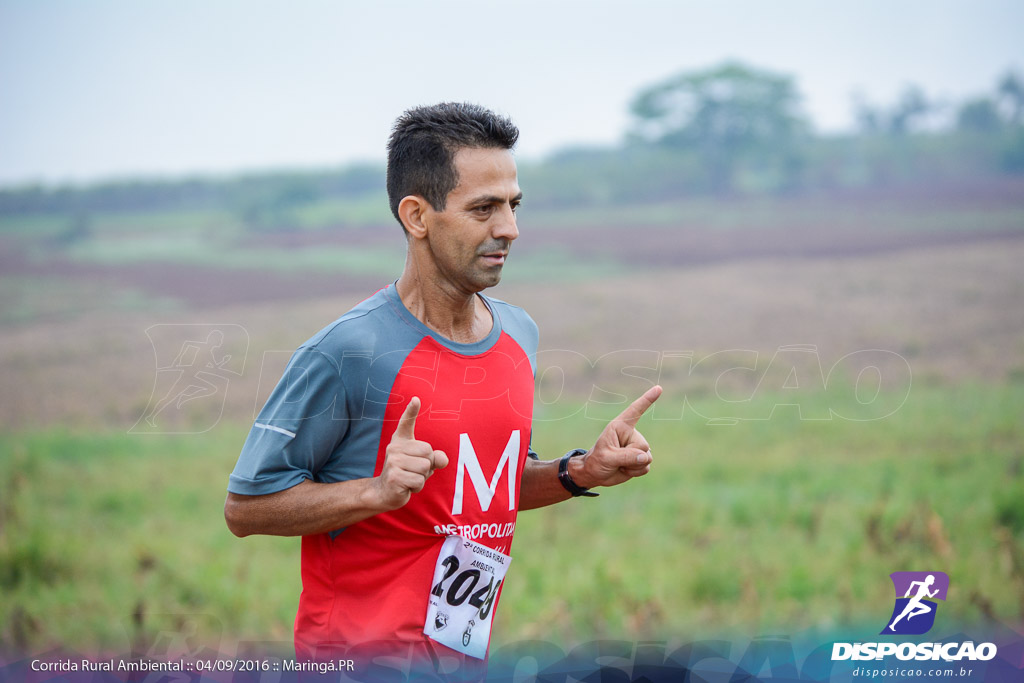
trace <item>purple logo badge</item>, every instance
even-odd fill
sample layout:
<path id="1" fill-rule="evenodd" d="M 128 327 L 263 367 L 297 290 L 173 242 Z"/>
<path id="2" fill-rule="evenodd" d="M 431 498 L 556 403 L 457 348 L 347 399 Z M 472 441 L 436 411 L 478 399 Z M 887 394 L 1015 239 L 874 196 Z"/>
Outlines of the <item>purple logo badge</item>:
<path id="1" fill-rule="evenodd" d="M 937 607 L 936 599 L 945 601 L 949 584 L 949 576 L 943 572 L 932 571 L 930 572 L 895 572 L 889 575 L 894 585 L 896 597 L 893 611 L 888 623 L 880 634 L 920 635 L 929 631 L 934 623 Z"/>

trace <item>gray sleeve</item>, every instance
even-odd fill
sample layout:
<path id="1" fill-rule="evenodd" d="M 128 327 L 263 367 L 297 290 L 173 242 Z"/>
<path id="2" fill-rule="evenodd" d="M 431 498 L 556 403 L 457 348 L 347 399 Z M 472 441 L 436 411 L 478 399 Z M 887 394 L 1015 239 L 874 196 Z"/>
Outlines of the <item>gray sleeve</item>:
<path id="1" fill-rule="evenodd" d="M 348 424 L 345 413 L 345 394 L 339 367 L 336 362 L 315 348 L 299 348 L 292 357 L 282 377 L 253 425 L 229 480 L 228 491 L 248 495 L 269 494 L 295 486 L 305 479 L 316 479 L 317 473 L 331 457 L 346 432 Z"/>

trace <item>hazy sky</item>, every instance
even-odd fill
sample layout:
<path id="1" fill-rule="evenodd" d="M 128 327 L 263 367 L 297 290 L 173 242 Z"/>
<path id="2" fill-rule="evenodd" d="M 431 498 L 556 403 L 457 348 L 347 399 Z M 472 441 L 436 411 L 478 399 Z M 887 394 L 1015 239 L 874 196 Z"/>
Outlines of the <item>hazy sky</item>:
<path id="1" fill-rule="evenodd" d="M 856 2 L 809 0 L 670 2 L 423 0 L 348 2 L 341 0 L 0 0 L 0 184 L 91 180 L 132 175 L 179 175 L 277 167 L 335 166 L 354 160 L 382 161 L 391 121 L 408 106 L 450 99 L 475 101 L 512 116 L 522 129 L 519 156 L 534 159 L 569 143 L 615 143 L 628 127 L 628 102 L 638 89 L 681 70 L 703 68 L 731 58 L 795 76 L 808 112 L 821 130 L 850 127 L 851 94 L 856 91 L 877 104 L 891 104 L 906 84 L 920 84 L 929 96 L 953 101 L 988 91 L 1009 67 L 1024 71 L 1024 3 L 1019 0 L 860 0 Z"/>

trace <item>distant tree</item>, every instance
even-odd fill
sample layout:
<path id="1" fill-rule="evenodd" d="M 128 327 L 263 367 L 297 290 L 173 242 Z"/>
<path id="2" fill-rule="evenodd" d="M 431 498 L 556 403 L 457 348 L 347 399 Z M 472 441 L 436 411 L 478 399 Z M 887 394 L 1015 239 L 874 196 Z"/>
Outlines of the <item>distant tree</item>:
<path id="1" fill-rule="evenodd" d="M 992 133 L 998 131 L 1003 125 L 995 100 L 985 97 L 970 100 L 961 105 L 957 113 L 956 125 L 959 130 L 983 133 Z"/>
<path id="2" fill-rule="evenodd" d="M 855 92 L 852 98 L 853 113 L 859 131 L 866 134 L 887 133 L 899 136 L 916 132 L 923 120 L 940 109 L 940 105 L 929 100 L 919 86 L 909 85 L 903 90 L 895 104 L 890 107 L 876 106 L 868 102 L 863 93 Z"/>
<path id="3" fill-rule="evenodd" d="M 65 247 L 74 245 L 88 240 L 93 234 L 93 224 L 91 216 L 85 212 L 78 212 L 69 218 L 65 228 L 56 235 L 55 241 L 57 245 Z"/>
<path id="4" fill-rule="evenodd" d="M 872 105 L 867 101 L 862 93 L 858 92 L 853 94 L 852 103 L 854 113 L 854 117 L 858 130 L 863 133 L 872 134 L 881 132 L 884 126 L 883 121 L 884 115 L 878 108 Z"/>
<path id="5" fill-rule="evenodd" d="M 933 106 L 928 100 L 923 91 L 918 86 L 910 85 L 905 88 L 900 97 L 889 118 L 888 128 L 891 133 L 901 135 L 909 133 L 917 122 L 921 120 L 933 111 Z"/>
<path id="6" fill-rule="evenodd" d="M 1024 84 L 1019 76 L 1014 72 L 1010 70 L 1000 81 L 998 87 L 998 92 L 1002 100 L 1006 102 L 1010 111 L 1010 123 L 1015 126 L 1020 125 L 1024 116 Z"/>
<path id="7" fill-rule="evenodd" d="M 735 61 L 705 70 L 682 73 L 642 90 L 631 103 L 631 113 L 635 119 L 634 136 L 657 144 L 696 151 L 708 175 L 711 187 L 715 192 L 728 192 L 734 189 L 737 170 L 743 161 L 777 166 L 791 183 L 799 167 L 798 142 L 808 125 L 800 110 L 800 99 L 791 77 L 755 69 Z"/>
<path id="8" fill-rule="evenodd" d="M 318 194 L 308 178 L 300 176 L 281 176 L 254 180 L 241 185 L 240 197 L 236 201 L 238 214 L 246 226 L 257 232 L 264 232 L 295 229 L 299 227 L 298 209 L 311 203 L 318 198 Z"/>

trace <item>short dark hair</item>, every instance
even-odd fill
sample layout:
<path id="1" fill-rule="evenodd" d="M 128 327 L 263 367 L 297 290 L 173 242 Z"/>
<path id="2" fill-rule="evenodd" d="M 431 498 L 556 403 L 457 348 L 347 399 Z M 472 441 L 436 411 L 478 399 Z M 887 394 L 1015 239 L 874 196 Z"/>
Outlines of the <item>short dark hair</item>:
<path id="1" fill-rule="evenodd" d="M 447 102 L 407 110 L 396 120 L 388 142 L 387 189 L 392 213 L 401 225 L 397 207 L 403 198 L 410 195 L 423 196 L 436 211 L 444 211 L 447 195 L 458 185 L 458 176 L 454 161 L 455 152 L 463 148 L 495 148 L 512 150 L 518 138 L 519 130 L 508 117 L 501 116 L 477 104 Z"/>

